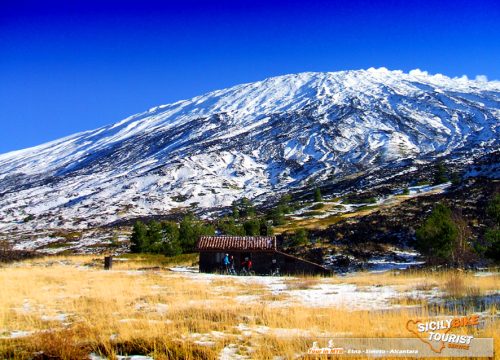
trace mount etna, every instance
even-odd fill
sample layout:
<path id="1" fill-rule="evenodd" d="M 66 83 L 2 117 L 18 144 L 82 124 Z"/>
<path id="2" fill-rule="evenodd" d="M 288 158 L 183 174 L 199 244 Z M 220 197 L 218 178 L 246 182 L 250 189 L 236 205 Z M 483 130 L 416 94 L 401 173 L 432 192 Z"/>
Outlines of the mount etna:
<path id="1" fill-rule="evenodd" d="M 303 201 L 316 189 L 321 189 L 324 198 L 346 205 L 345 199 L 365 193 L 379 205 L 390 196 L 405 191 L 409 195 L 426 192 L 422 180 L 429 179 L 436 164 L 447 167 L 450 181 L 453 174 L 461 179 L 484 179 L 495 184 L 499 177 L 500 82 L 451 78 L 415 70 L 408 73 L 371 68 L 366 70 L 325 73 L 302 73 L 275 77 L 208 93 L 194 98 L 156 107 L 111 125 L 73 135 L 35 147 L 0 155 L 0 239 L 6 239 L 19 249 L 59 249 L 49 244 L 65 239 L 72 243 L 71 249 L 82 251 L 116 235 L 116 227 L 129 226 L 136 218 L 169 217 L 189 211 L 207 219 L 227 211 L 235 201 L 248 197 L 258 208 L 269 206 L 285 194 L 293 194 L 297 201 Z M 449 192 L 448 184 L 437 189 L 442 192 Z M 126 232 L 118 234 L 118 240 L 126 239 Z M 437 190 L 429 184 L 427 189 L 435 194 Z"/>

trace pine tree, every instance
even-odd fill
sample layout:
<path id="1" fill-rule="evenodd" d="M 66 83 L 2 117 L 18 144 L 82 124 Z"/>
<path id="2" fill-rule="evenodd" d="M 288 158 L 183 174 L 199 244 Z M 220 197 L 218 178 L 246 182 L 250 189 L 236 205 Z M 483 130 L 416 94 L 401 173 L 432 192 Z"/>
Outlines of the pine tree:
<path id="1" fill-rule="evenodd" d="M 322 196 L 320 188 L 316 188 L 314 194 L 314 201 L 317 202 L 321 202 L 322 200 Z"/>
<path id="2" fill-rule="evenodd" d="M 260 223 L 259 219 L 251 219 L 246 221 L 243 225 L 245 230 L 245 234 L 248 236 L 256 236 L 260 235 Z"/>
<path id="3" fill-rule="evenodd" d="M 182 249 L 179 237 L 179 229 L 177 223 L 168 221 L 162 222 L 161 226 L 163 239 L 162 238 L 163 246 L 163 253 L 167 256 L 173 256 L 178 255 L 182 253 Z"/>
<path id="4" fill-rule="evenodd" d="M 424 254 L 430 257 L 435 257 L 444 260 L 448 259 L 450 256 L 458 234 L 458 230 L 455 223 L 453 222 L 451 210 L 443 204 L 438 204 L 433 210 L 429 217 L 425 221 L 421 227 L 416 231 L 417 245 L 418 249 Z"/>
<path id="5" fill-rule="evenodd" d="M 191 215 L 186 215 L 180 223 L 179 234 L 180 243 L 182 247 L 183 252 L 194 252 L 196 244 L 200 236 L 207 236 L 215 234 L 215 230 L 213 226 L 204 224 L 200 221 L 196 219 Z"/>
<path id="6" fill-rule="evenodd" d="M 449 181 L 449 179 L 447 175 L 447 170 L 443 162 L 439 162 L 436 166 L 435 171 L 434 184 L 438 185 L 439 184 L 445 183 Z"/>
<path id="7" fill-rule="evenodd" d="M 149 243 L 147 235 L 147 228 L 145 224 L 138 220 L 134 225 L 132 234 L 131 239 L 131 251 L 134 253 L 139 253 L 145 251 L 145 248 L 149 247 Z"/>

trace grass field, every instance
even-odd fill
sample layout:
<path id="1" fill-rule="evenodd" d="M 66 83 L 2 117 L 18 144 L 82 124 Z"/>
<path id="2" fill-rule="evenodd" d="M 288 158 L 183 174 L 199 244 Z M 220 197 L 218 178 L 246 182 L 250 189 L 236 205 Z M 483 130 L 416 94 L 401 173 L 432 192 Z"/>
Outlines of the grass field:
<path id="1" fill-rule="evenodd" d="M 458 272 L 389 272 L 381 274 L 360 273 L 349 276 L 325 278 L 313 277 L 280 278 L 242 277 L 202 274 L 184 268 L 167 269 L 173 266 L 191 266 L 196 260 L 196 256 L 188 255 L 174 259 L 157 256 L 129 256 L 114 262 L 113 271 L 102 271 L 102 258 L 89 256 L 51 257 L 0 266 L 0 358 L 15 359 L 44 358 L 65 359 L 88 359 L 91 354 L 111 359 L 118 355 L 148 355 L 156 359 L 293 359 L 304 355 L 314 339 L 342 337 L 407 337 L 406 323 L 409 319 L 463 314 L 463 310 L 451 309 L 438 299 L 457 299 L 497 293 L 500 288 L 500 276 L 496 272 L 481 274 Z M 495 337 L 496 353 L 500 353 L 500 322 L 498 318 L 498 304 L 492 303 L 482 310 L 483 328 L 471 330 L 476 337 Z"/>

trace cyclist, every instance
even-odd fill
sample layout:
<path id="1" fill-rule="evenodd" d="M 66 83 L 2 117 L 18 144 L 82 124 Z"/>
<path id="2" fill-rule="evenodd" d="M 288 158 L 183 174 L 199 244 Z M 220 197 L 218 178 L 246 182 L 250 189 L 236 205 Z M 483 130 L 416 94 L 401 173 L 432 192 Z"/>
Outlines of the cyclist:
<path id="1" fill-rule="evenodd" d="M 226 253 L 223 260 L 224 269 L 226 274 L 229 273 L 230 260 L 229 256 L 230 255 Z"/>
<path id="2" fill-rule="evenodd" d="M 234 259 L 234 257 L 235 256 L 231 255 L 229 261 L 230 261 L 229 266 L 229 274 L 234 275 L 236 275 Z"/>
<path id="3" fill-rule="evenodd" d="M 276 259 L 274 258 L 272 259 L 271 268 L 271 275 L 274 276 L 279 276 L 279 267 Z"/>
<path id="4" fill-rule="evenodd" d="M 246 256 L 244 260 L 241 264 L 242 268 L 242 273 L 247 274 L 249 274 L 252 269 L 252 261 L 247 257 Z"/>

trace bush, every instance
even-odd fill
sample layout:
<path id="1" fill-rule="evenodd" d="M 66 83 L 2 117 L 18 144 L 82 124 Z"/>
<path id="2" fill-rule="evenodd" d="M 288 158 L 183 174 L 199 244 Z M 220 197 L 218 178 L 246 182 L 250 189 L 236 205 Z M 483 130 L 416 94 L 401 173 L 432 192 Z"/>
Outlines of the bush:
<path id="1" fill-rule="evenodd" d="M 408 188 L 404 188 L 402 194 L 405 195 L 409 195 L 410 194 L 410 190 Z"/>
<path id="2" fill-rule="evenodd" d="M 372 204 L 377 202 L 377 199 L 374 197 L 360 197 L 350 196 L 345 199 L 345 202 L 351 204 Z"/>
<path id="3" fill-rule="evenodd" d="M 308 232 L 306 229 L 302 228 L 297 230 L 296 231 L 292 237 L 291 245 L 296 246 L 303 245 L 307 244 L 308 240 Z"/>
<path id="4" fill-rule="evenodd" d="M 318 204 L 314 204 L 311 208 L 313 210 L 318 210 L 324 208 L 324 204 L 322 203 L 316 203 Z"/>

